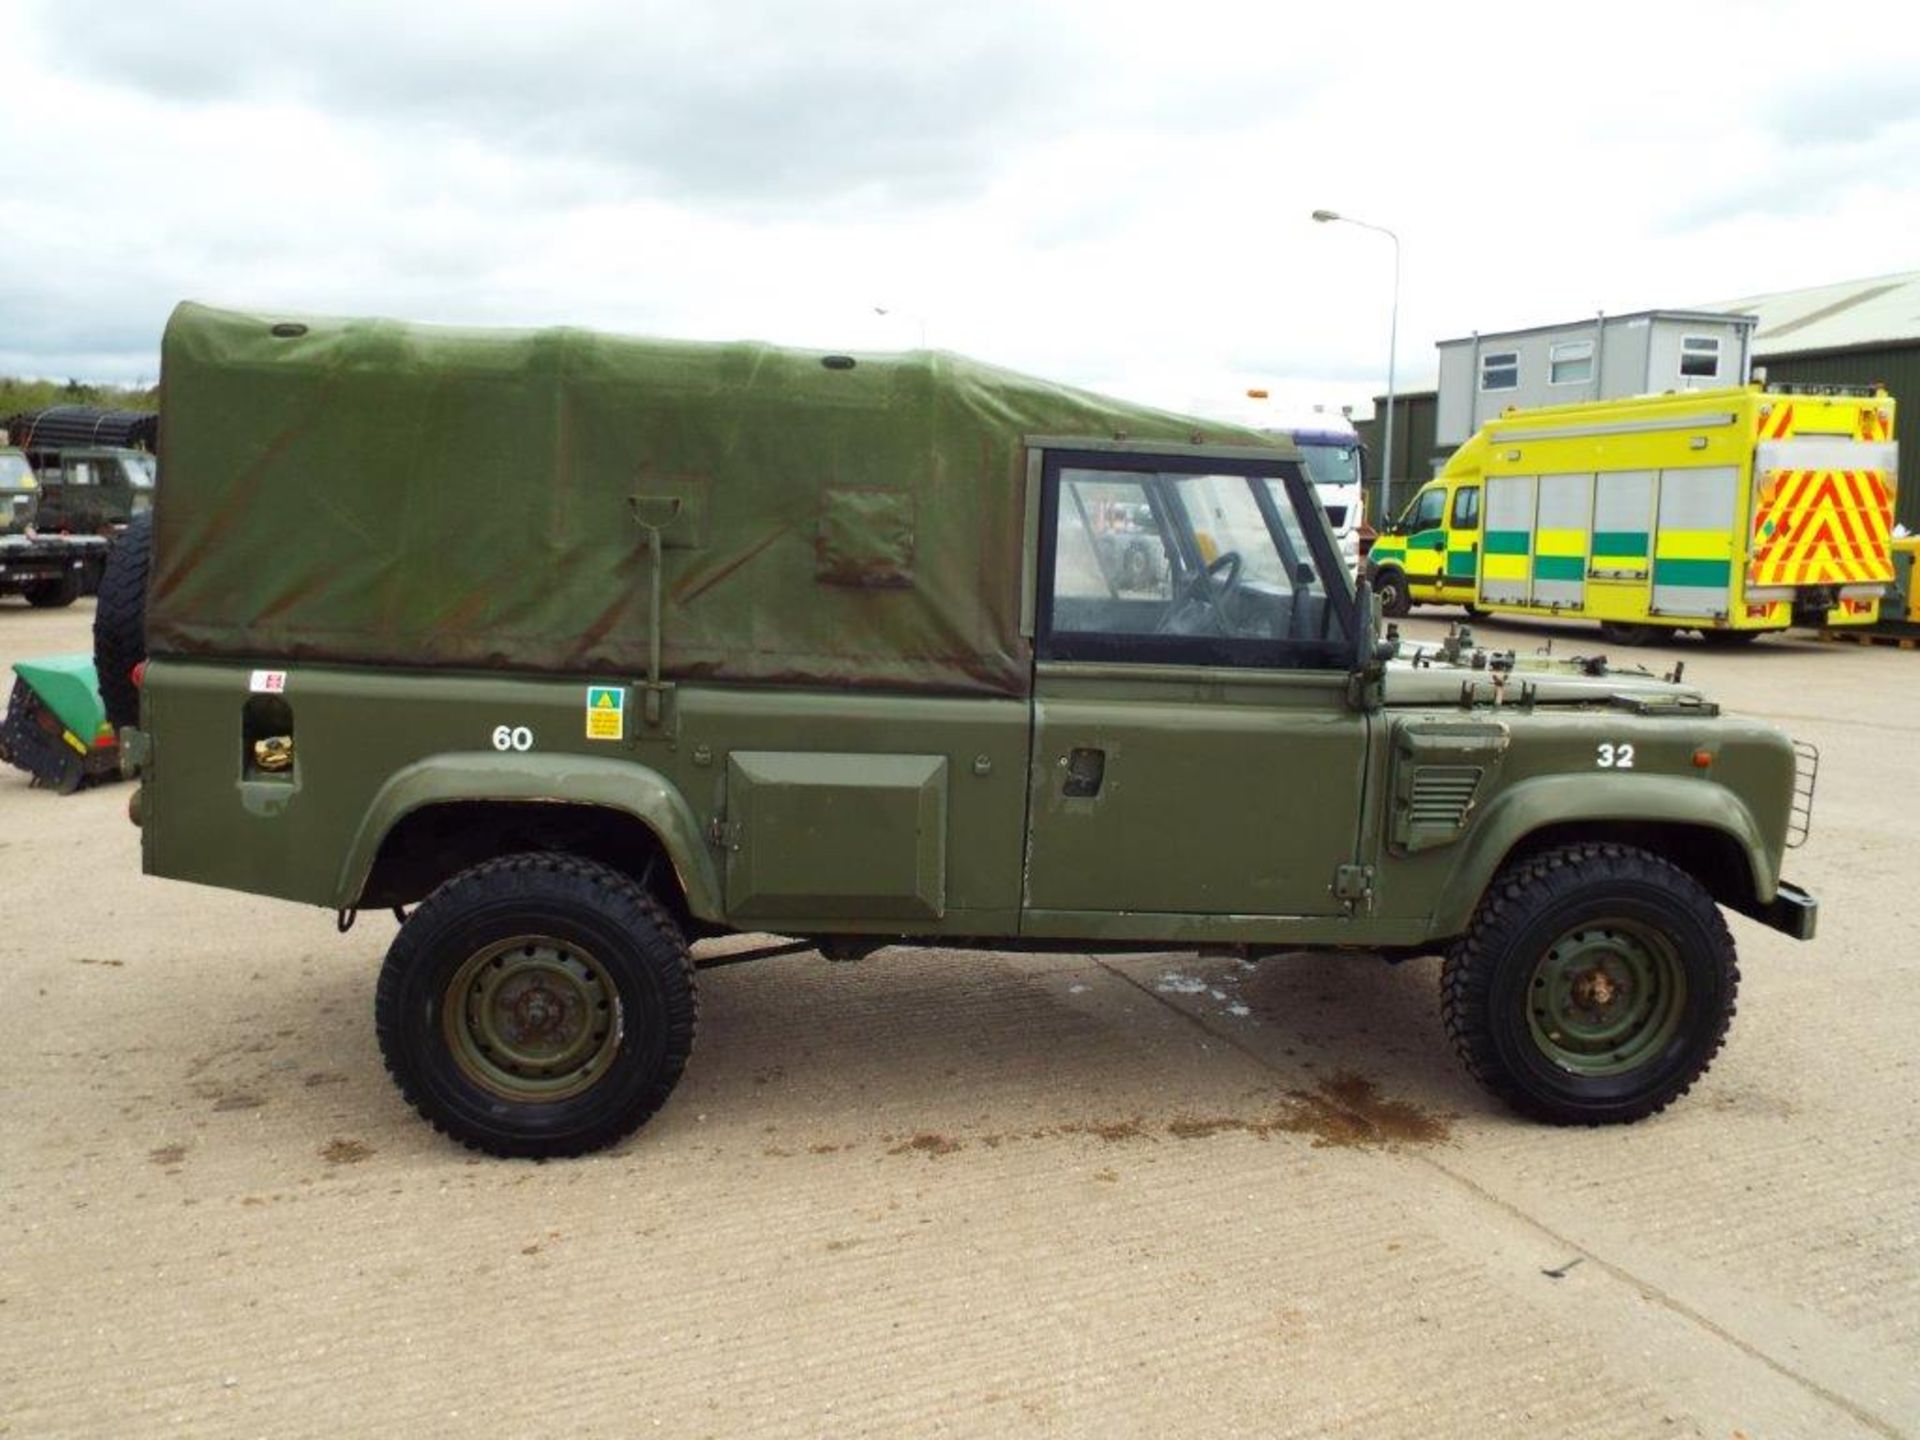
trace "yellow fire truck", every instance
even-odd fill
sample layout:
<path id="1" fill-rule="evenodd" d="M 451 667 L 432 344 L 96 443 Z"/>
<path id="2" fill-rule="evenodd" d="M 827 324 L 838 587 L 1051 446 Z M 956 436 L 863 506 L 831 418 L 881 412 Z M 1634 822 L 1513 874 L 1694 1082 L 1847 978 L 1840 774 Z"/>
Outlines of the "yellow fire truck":
<path id="1" fill-rule="evenodd" d="M 1368 562 L 1387 613 L 1404 615 L 1413 604 L 1451 604 L 1489 611 L 1597 620 L 1614 643 L 1645 643 L 1663 630 L 1697 630 L 1711 640 L 1742 641 L 1793 625 L 1870 625 L 1893 579 L 1891 536 L 1897 469 L 1893 400 L 1882 390 L 1810 393 L 1750 385 L 1507 412 L 1467 441 L 1372 548 Z"/>

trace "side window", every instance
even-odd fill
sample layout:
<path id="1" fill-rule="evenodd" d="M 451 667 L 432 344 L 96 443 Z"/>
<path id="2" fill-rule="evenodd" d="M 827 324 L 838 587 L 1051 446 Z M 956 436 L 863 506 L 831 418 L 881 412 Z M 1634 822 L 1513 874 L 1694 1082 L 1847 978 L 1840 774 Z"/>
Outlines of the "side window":
<path id="1" fill-rule="evenodd" d="M 1444 490 L 1438 487 L 1421 492 L 1408 513 L 1407 526 L 1410 531 L 1415 532 L 1439 528 L 1445 511 L 1446 497 Z"/>
<path id="2" fill-rule="evenodd" d="M 1680 373 L 1683 378 L 1718 378 L 1720 371 L 1721 340 L 1716 336 L 1684 336 L 1681 343 Z"/>
<path id="3" fill-rule="evenodd" d="M 1554 343 L 1549 350 L 1549 384 L 1557 386 L 1591 382 L 1593 372 L 1594 343 L 1591 339 Z"/>
<path id="4" fill-rule="evenodd" d="M 1072 470 L 1064 473 L 1059 487 L 1057 521 L 1057 555 L 1054 594 L 1057 601 L 1127 600 L 1129 605 L 1081 612 L 1094 621 L 1125 629 L 1135 616 L 1131 601 L 1167 602 L 1172 596 L 1173 564 L 1144 483 L 1139 480 L 1092 471 Z"/>
<path id="5" fill-rule="evenodd" d="M 62 477 L 64 484 L 71 486 L 91 486 L 96 484 L 92 461 L 78 461 L 64 467 Z"/>
<path id="6" fill-rule="evenodd" d="M 1352 602 L 1346 575 L 1316 510 L 1303 519 L 1296 502 L 1313 505 L 1306 481 L 1295 464 L 1291 478 L 1264 473 L 1283 462 L 1251 463 L 1244 469 L 1178 469 L 1185 459 L 1126 455 L 1048 459 L 1038 648 L 1042 659 L 1287 668 L 1345 665 Z"/>
<path id="7" fill-rule="evenodd" d="M 1519 358 L 1517 350 L 1485 353 L 1481 358 L 1481 380 L 1480 387 L 1482 391 L 1499 391 L 1517 388 L 1519 381 Z"/>
<path id="8" fill-rule="evenodd" d="M 1479 517 L 1479 488 L 1475 486 L 1456 489 L 1452 510 L 1451 528 L 1461 530 L 1477 529 Z"/>

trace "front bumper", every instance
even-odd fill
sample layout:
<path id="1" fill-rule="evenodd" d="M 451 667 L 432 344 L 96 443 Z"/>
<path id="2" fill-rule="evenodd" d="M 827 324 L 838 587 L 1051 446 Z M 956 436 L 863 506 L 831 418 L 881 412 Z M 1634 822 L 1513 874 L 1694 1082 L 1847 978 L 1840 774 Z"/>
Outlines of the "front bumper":
<path id="1" fill-rule="evenodd" d="M 1796 886 L 1782 880 L 1778 885 L 1775 898 L 1770 902 L 1750 912 L 1754 919 L 1795 939 L 1805 941 L 1813 938 L 1817 929 L 1818 902 L 1812 895 Z"/>

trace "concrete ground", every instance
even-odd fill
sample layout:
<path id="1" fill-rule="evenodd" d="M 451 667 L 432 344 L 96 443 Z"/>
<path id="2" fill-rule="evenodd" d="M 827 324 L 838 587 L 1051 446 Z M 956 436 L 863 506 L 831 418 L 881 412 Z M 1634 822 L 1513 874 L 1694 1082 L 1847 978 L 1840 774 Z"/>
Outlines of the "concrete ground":
<path id="1" fill-rule="evenodd" d="M 9 921 L 0 934 L 0 1433 L 8 1435 L 1168 1435 L 1865 1437 L 1920 1434 L 1920 950 L 1909 934 L 1920 864 L 1920 655 L 1793 639 L 1731 655 L 1684 643 L 1640 653 L 1819 744 L 1824 756 L 1812 839 L 1788 870 L 1822 899 L 1820 940 L 1803 947 L 1736 917 L 1746 984 L 1729 1048 L 1694 1093 L 1666 1115 L 1627 1130 L 1559 1131 L 1523 1124 L 1481 1096 L 1450 1055 L 1436 1013 L 1436 966 L 1294 956 L 1249 967 L 1177 953 L 1110 959 L 890 951 L 853 966 L 798 955 L 704 974 L 701 1043 L 681 1090 L 653 1124 L 610 1154 L 548 1165 L 480 1160 L 444 1142 L 404 1106 L 381 1070 L 369 1011 L 391 919 L 371 914 L 343 938 L 323 912 L 142 878 L 122 785 L 62 798 L 0 773 L 0 855 Z M 47 615 L 0 602 L 0 660 L 87 647 L 89 605 Z M 1591 631 L 1485 624 L 1489 642 L 1591 651 Z"/>

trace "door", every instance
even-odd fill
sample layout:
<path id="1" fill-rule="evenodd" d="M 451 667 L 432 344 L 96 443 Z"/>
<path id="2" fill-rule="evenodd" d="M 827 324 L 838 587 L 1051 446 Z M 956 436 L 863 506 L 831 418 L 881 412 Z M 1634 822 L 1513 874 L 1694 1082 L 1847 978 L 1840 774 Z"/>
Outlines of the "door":
<path id="1" fill-rule="evenodd" d="M 1635 623 L 1644 620 L 1650 608 L 1656 475 L 1653 470 L 1606 470 L 1595 474 L 1589 560 L 1582 602 L 1586 611 L 1597 618 Z"/>
<path id="2" fill-rule="evenodd" d="M 1485 483 L 1485 530 L 1480 593 L 1483 600 L 1496 605 L 1527 605 L 1531 597 L 1531 553 L 1534 524 L 1535 476 L 1490 476 Z"/>
<path id="3" fill-rule="evenodd" d="M 100 508 L 100 464 L 92 459 L 62 458 L 58 482 L 47 486 L 42 508 L 53 511 L 53 523 L 48 527 L 72 534 L 94 533 Z"/>
<path id="4" fill-rule="evenodd" d="M 1534 545 L 1532 598 L 1535 604 L 1557 609 L 1579 608 L 1584 605 L 1590 541 L 1589 527 L 1594 505 L 1594 476 L 1589 473 L 1541 474 L 1538 484 Z"/>
<path id="5" fill-rule="evenodd" d="M 1368 745 L 1368 719 L 1346 702 L 1355 602 L 1331 535 L 1295 462 L 1103 451 L 1049 453 L 1043 468 L 1036 629 L 1037 655 L 1023 931 L 1040 934 L 1235 936 L 1257 917 L 1338 915 L 1334 870 L 1356 859 Z"/>
<path id="6" fill-rule="evenodd" d="M 1480 487 L 1476 484 L 1463 484 L 1453 488 L 1447 504 L 1444 564 L 1440 577 L 1440 584 L 1443 597 L 1456 603 L 1471 602 L 1477 579 L 1480 532 Z"/>
<path id="7" fill-rule="evenodd" d="M 1447 494 L 1445 487 L 1437 483 L 1418 493 L 1402 522 L 1406 536 L 1404 562 L 1412 596 L 1423 601 L 1437 601 L 1447 598 L 1444 585 L 1448 546 L 1446 526 Z"/>
<path id="8" fill-rule="evenodd" d="M 1732 466 L 1705 466 L 1662 470 L 1659 480 L 1654 550 L 1652 604 L 1656 614 L 1674 616 L 1724 618 L 1730 614 L 1739 469 Z"/>

